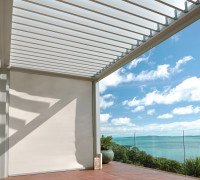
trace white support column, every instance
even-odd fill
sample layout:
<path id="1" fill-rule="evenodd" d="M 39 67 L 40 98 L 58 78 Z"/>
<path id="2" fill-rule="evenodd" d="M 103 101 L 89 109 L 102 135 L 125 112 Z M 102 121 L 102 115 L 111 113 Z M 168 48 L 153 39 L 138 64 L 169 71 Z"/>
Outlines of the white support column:
<path id="1" fill-rule="evenodd" d="M 11 33 L 12 19 L 13 1 L 14 0 L 0 0 L 0 68 L 5 68 L 9 66 L 10 62 L 10 53 L 11 37 Z"/>
<path id="2" fill-rule="evenodd" d="M 8 113 L 9 109 L 8 108 L 9 90 L 9 71 L 5 69 L 0 69 L 0 179 L 8 177 L 8 152 L 7 154 L 8 148 L 8 120 L 9 116 Z"/>
<path id="3" fill-rule="evenodd" d="M 10 61 L 10 54 L 11 34 L 12 14 L 13 4 L 13 0 L 0 0 L 0 179 L 8 177 L 8 152 L 7 154 L 8 148 L 8 117 L 9 119 L 8 111 L 8 107 L 9 87 L 9 71 L 5 68 L 9 67 Z"/>
<path id="4" fill-rule="evenodd" d="M 93 127 L 94 137 L 93 135 L 94 139 L 94 157 L 96 157 L 96 155 L 101 153 L 100 144 L 100 115 L 99 98 L 99 82 L 95 81 L 94 80 L 92 85 L 93 95 Z"/>

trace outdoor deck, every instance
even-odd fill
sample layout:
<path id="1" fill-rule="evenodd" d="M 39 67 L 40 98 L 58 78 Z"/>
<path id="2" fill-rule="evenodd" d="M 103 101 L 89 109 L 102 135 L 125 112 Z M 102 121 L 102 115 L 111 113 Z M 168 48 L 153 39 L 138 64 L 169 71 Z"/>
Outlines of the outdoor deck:
<path id="1" fill-rule="evenodd" d="M 181 176 L 183 175 L 178 175 L 161 171 L 151 169 L 147 168 L 139 167 L 122 163 L 116 162 L 112 162 L 112 163 L 105 165 L 103 165 L 103 169 L 101 170 L 93 170 L 71 171 L 51 173 L 32 175 L 13 177 L 6 178 L 5 180 L 189 180 L 196 179 L 196 178 Z"/>

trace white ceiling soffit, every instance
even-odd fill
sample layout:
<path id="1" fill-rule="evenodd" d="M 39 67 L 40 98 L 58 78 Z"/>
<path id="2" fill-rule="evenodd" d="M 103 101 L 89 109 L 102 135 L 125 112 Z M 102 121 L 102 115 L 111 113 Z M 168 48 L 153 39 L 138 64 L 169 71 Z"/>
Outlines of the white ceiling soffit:
<path id="1" fill-rule="evenodd" d="M 14 0 L 13 5 L 12 31 L 11 40 L 10 67 L 58 73 L 75 76 L 102 79 L 119 68 L 174 34 L 198 19 L 200 15 L 199 0 L 139 0 L 72 0 Z"/>

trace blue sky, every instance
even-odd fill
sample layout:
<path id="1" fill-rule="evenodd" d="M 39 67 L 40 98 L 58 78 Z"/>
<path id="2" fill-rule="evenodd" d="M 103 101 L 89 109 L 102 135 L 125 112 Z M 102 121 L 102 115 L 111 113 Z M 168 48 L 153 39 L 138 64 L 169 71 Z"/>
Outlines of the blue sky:
<path id="1" fill-rule="evenodd" d="M 154 48 L 144 54 L 117 71 L 100 81 L 100 96 L 101 118 L 101 133 L 106 135 L 119 136 L 132 136 L 134 132 L 140 135 L 180 135 L 184 129 L 189 134 L 200 134 L 200 37 L 199 33 L 200 29 L 200 19 L 194 23 Z"/>

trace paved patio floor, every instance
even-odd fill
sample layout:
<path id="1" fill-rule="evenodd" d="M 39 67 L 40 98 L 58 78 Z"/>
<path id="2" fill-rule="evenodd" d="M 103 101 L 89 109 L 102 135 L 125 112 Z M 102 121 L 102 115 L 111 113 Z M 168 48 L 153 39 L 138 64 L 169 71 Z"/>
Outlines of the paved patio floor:
<path id="1" fill-rule="evenodd" d="M 21 176 L 13 177 L 6 178 L 5 180 L 193 180 L 197 178 L 195 178 L 182 176 L 183 175 L 178 175 L 171 173 L 169 173 L 162 171 L 155 170 L 147 168 L 139 167 L 122 163 L 116 162 L 111 162 L 110 164 L 104 165 L 102 170 L 91 170 L 71 171 L 61 172 L 51 173 L 32 175 Z"/>

